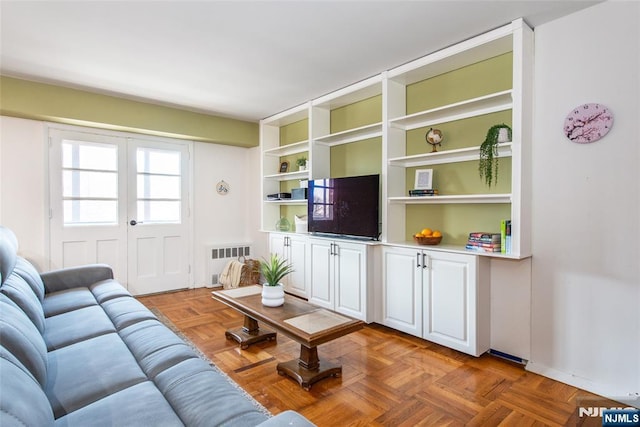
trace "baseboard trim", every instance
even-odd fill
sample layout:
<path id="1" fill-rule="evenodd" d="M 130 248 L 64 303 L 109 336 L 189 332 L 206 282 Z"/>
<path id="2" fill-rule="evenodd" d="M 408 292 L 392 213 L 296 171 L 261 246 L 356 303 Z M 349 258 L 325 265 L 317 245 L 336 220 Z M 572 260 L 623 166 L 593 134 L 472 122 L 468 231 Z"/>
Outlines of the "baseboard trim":
<path id="1" fill-rule="evenodd" d="M 552 379 L 581 389 L 608 399 L 623 403 L 620 399 L 631 399 L 638 398 L 627 391 L 621 390 L 606 384 L 595 382 L 585 378 L 563 372 L 535 362 L 529 361 L 525 366 L 526 370 Z"/>

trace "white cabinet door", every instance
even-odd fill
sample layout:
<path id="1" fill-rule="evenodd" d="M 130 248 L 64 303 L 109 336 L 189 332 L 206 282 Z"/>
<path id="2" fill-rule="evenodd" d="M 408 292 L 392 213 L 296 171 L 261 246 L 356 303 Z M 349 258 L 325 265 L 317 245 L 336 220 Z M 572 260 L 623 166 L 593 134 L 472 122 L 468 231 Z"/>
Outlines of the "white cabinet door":
<path id="1" fill-rule="evenodd" d="M 383 260 L 382 264 L 383 272 L 382 323 L 387 326 L 415 336 L 422 336 L 422 272 L 423 254 L 420 250 L 386 247 L 383 250 Z"/>
<path id="2" fill-rule="evenodd" d="M 333 254 L 334 264 L 334 269 L 335 311 L 362 320 L 366 320 L 367 310 L 367 246 L 362 244 L 343 242 L 334 242 Z"/>
<path id="3" fill-rule="evenodd" d="M 275 233 L 270 233 L 269 237 L 270 247 L 270 252 L 277 254 L 288 261 L 295 270 L 283 279 L 283 283 L 285 287 L 285 291 L 303 298 L 307 298 L 307 274 L 308 240 L 306 236 L 299 236 L 287 234 Z"/>
<path id="4" fill-rule="evenodd" d="M 309 241 L 309 262 L 310 278 L 308 290 L 309 302 L 322 307 L 333 310 L 334 309 L 333 270 L 333 251 L 334 249 L 333 242 L 329 240 L 311 238 Z"/>
<path id="5" fill-rule="evenodd" d="M 477 256 L 443 252 L 427 251 L 427 267 L 424 274 L 425 283 L 423 298 L 423 338 L 477 356 L 488 349 L 488 344 L 478 342 L 478 289 Z"/>
<path id="6" fill-rule="evenodd" d="M 288 236 L 288 252 L 287 257 L 295 270 L 286 277 L 287 281 L 285 286 L 285 290 L 290 293 L 299 296 L 303 298 L 307 298 L 307 290 L 306 283 L 307 279 L 306 275 L 308 250 L 308 239 L 304 236 L 290 235 L 292 236 Z"/>

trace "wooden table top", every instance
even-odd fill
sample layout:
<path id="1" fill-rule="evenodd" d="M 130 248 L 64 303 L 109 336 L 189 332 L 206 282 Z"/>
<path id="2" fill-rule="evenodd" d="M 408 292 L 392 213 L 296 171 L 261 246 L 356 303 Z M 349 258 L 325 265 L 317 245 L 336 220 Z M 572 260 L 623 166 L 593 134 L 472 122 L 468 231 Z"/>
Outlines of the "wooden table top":
<path id="1" fill-rule="evenodd" d="M 299 298 L 285 294 L 285 300 L 284 305 L 277 307 L 266 307 L 261 304 L 261 293 L 262 287 L 257 285 L 227 290 L 215 291 L 211 293 L 213 298 L 227 305 L 256 320 L 264 323 L 278 330 L 294 340 L 307 347 L 314 347 L 363 328 L 365 322 L 315 306 Z"/>

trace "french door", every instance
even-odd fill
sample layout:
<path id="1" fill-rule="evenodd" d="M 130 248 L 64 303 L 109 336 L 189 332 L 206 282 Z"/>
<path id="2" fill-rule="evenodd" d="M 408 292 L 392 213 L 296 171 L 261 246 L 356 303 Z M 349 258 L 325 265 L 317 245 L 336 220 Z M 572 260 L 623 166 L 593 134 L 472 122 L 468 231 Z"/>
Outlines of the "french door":
<path id="1" fill-rule="evenodd" d="M 51 268 L 60 268 L 92 263 L 106 263 L 112 266 L 116 278 L 134 294 L 147 294 L 189 287 L 191 282 L 189 189 L 190 177 L 190 142 L 150 140 L 72 130 L 50 129 L 50 250 Z"/>

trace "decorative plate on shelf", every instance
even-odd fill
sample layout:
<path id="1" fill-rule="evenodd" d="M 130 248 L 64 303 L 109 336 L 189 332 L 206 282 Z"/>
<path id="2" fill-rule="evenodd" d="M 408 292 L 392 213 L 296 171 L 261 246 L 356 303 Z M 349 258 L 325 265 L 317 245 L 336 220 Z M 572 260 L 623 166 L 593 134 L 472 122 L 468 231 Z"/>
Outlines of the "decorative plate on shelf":
<path id="1" fill-rule="evenodd" d="M 589 143 L 597 141 L 606 135 L 611 129 L 613 122 L 613 115 L 605 106 L 595 103 L 587 103 L 579 106 L 573 109 L 567 116 L 564 123 L 564 132 L 568 139 L 577 143 Z"/>

